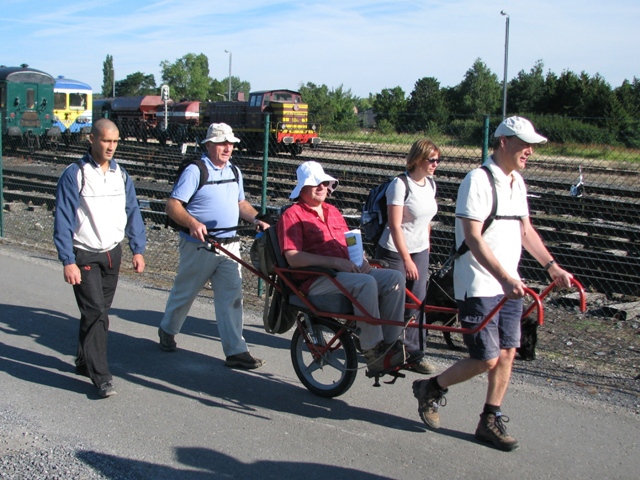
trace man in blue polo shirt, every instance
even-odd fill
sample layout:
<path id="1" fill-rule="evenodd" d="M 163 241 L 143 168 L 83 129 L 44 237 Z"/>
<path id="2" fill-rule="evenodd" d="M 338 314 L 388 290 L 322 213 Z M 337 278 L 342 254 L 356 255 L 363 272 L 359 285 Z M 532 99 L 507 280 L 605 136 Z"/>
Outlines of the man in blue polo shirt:
<path id="1" fill-rule="evenodd" d="M 222 253 L 212 253 L 201 247 L 207 232 L 214 228 L 225 228 L 237 225 L 239 217 L 254 224 L 263 229 L 270 226 L 256 219 L 257 212 L 245 198 L 242 177 L 238 169 L 230 163 L 234 145 L 239 139 L 233 135 L 231 127 L 223 123 L 215 123 L 209 126 L 206 138 L 202 141 L 206 150 L 201 159 L 208 169 L 208 182 L 199 188 L 200 170 L 196 164 L 189 165 L 176 182 L 166 206 L 166 214 L 186 230 L 180 232 L 180 259 L 177 273 L 158 332 L 161 350 L 174 352 L 177 348 L 174 336 L 179 333 L 194 300 L 207 281 L 211 281 L 217 323 L 227 366 L 251 369 L 260 367 L 265 362 L 250 355 L 242 334 L 243 324 L 242 285 L 240 265 Z M 240 256 L 240 245 L 234 230 L 217 235 L 222 238 L 221 244 L 234 255 Z"/>

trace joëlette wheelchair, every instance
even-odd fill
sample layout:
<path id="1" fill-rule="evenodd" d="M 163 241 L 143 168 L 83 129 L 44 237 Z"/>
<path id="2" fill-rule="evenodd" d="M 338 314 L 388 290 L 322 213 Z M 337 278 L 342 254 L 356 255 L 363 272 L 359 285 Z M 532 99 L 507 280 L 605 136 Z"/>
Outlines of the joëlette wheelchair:
<path id="1" fill-rule="evenodd" d="M 358 339 L 356 322 L 365 322 L 377 325 L 391 325 L 464 334 L 472 334 L 482 330 L 506 302 L 506 297 L 488 314 L 482 323 L 471 329 L 441 324 L 420 324 L 414 320 L 407 322 L 375 318 L 365 310 L 335 278 L 336 272 L 325 268 L 290 268 L 280 250 L 277 238 L 277 229 L 272 226 L 263 233 L 270 236 L 267 246 L 275 262 L 270 272 L 264 272 L 258 266 L 250 264 L 226 250 L 217 240 L 213 231 L 206 238 L 205 248 L 211 251 L 221 251 L 260 278 L 268 285 L 264 311 L 265 330 L 270 333 L 282 334 L 295 327 L 291 340 L 290 352 L 293 367 L 299 379 L 309 391 L 319 396 L 332 398 L 343 394 L 351 387 L 359 370 L 357 352 Z M 300 291 L 294 278 L 295 274 L 310 274 L 328 277 L 342 293 L 320 296 L 307 296 Z M 527 287 L 525 291 L 532 301 L 523 314 L 523 318 L 536 311 L 538 324 L 542 326 L 544 317 L 542 300 L 556 287 L 554 282 L 539 294 Z M 406 308 L 457 315 L 457 309 L 427 304 L 406 290 Z M 414 364 L 406 363 L 401 366 L 388 369 L 376 375 L 366 374 L 375 378 L 373 386 L 380 386 L 379 377 L 385 375 L 391 376 L 390 384 L 406 375 L 401 372 Z M 581 312 L 586 310 L 584 287 L 574 279 L 573 284 L 579 292 Z M 377 261 L 369 261 L 373 267 L 382 267 Z M 354 306 L 364 315 L 354 316 Z"/>

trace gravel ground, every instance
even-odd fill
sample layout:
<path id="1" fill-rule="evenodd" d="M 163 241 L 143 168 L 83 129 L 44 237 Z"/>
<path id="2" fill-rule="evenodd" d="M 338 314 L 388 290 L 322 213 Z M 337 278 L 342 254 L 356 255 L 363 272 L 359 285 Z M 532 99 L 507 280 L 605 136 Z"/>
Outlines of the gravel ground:
<path id="1" fill-rule="evenodd" d="M 57 438 L 41 433 L 39 427 L 24 418 L 15 410 L 3 407 L 0 411 L 0 478 L 16 480 L 49 480 L 92 479 L 135 480 L 144 478 L 135 472 L 123 461 L 96 453 L 87 445 L 73 438 Z"/>
<path id="2" fill-rule="evenodd" d="M 581 313 L 562 294 L 552 294 L 545 302 L 545 325 L 538 330 L 537 360 L 531 361 L 516 361 L 512 383 L 532 385 L 538 394 L 550 397 L 562 396 L 578 403 L 597 402 L 599 407 L 626 414 L 637 419 L 640 414 L 640 318 L 632 308 L 635 298 L 606 299 L 596 294 L 589 295 L 587 313 Z M 122 462 L 94 454 L 91 447 L 73 438 L 59 438 L 42 434 L 39 426 L 31 423 L 9 407 L 1 407 L 0 412 L 0 479 L 136 479 L 145 477 Z M 13 204 L 4 212 L 5 238 L 0 240 L 4 248 L 16 248 L 32 254 L 55 256 L 51 240 L 51 212 L 44 208 Z M 146 256 L 148 271 L 142 276 L 131 276 L 131 280 L 167 289 L 171 287 L 172 273 L 177 263 L 176 234 L 168 230 L 148 227 L 149 249 Z M 464 356 L 464 352 L 448 350 L 439 333 L 430 336 L 429 353 L 434 362 L 443 367 Z M 257 295 L 257 279 L 247 271 L 244 276 L 245 290 L 245 305 L 247 309 L 261 309 L 262 301 Z M 611 303 L 626 303 L 629 308 L 612 316 Z M 242 253 L 247 255 L 250 242 L 246 241 Z M 460 345 L 460 338 L 453 338 Z M 125 268 L 123 276 L 130 272 Z"/>

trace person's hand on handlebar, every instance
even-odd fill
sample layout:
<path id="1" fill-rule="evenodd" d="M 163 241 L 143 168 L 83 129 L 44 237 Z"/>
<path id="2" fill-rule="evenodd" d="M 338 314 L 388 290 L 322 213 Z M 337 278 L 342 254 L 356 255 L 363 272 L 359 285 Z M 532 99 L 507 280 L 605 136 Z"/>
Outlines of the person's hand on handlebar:
<path id="1" fill-rule="evenodd" d="M 263 231 L 269 228 L 271 226 L 267 223 L 256 219 L 254 222 L 257 231 Z"/>
<path id="2" fill-rule="evenodd" d="M 206 225 L 197 221 L 196 222 L 194 218 L 194 222 L 189 226 L 189 233 L 191 237 L 197 239 L 202 242 L 206 241 L 205 240 L 205 236 L 208 235 L 208 231 Z"/>

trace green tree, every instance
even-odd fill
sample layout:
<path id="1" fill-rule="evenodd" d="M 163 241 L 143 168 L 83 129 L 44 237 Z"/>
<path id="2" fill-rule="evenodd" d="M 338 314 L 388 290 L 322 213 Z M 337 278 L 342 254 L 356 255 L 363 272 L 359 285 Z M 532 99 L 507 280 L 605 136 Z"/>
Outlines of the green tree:
<path id="1" fill-rule="evenodd" d="M 401 87 L 398 86 L 392 89 L 384 89 L 378 94 L 376 94 L 373 104 L 373 108 L 376 115 L 376 123 L 383 122 L 393 125 L 394 130 L 400 128 L 401 117 L 406 113 L 407 101 L 405 94 Z"/>
<path id="2" fill-rule="evenodd" d="M 154 77 L 152 74 L 146 75 L 140 72 L 135 72 L 135 73 L 128 75 L 124 80 L 116 81 L 115 88 L 116 97 L 130 96 L 151 95 L 158 95 L 158 91 L 156 85 Z"/>
<path id="3" fill-rule="evenodd" d="M 361 113 L 367 110 L 372 108 L 374 99 L 374 97 L 371 93 L 367 98 L 356 98 L 355 101 L 355 105 L 358 112 L 359 113 Z"/>
<path id="4" fill-rule="evenodd" d="M 214 102 L 214 101 L 218 101 L 222 100 L 222 97 L 226 98 L 227 94 L 227 88 L 229 86 L 225 83 L 216 79 L 211 79 L 209 85 L 208 92 L 206 100 Z"/>
<path id="5" fill-rule="evenodd" d="M 616 88 L 614 92 L 622 108 L 632 117 L 638 117 L 640 114 L 640 80 L 635 77 L 630 81 L 625 79 L 621 86 Z"/>
<path id="6" fill-rule="evenodd" d="M 436 78 L 432 77 L 425 77 L 417 81 L 411 94 L 406 106 L 407 116 L 407 125 L 414 131 L 419 131 L 428 129 L 432 125 L 442 125 L 447 119 L 448 110 L 445 101 L 445 97 L 440 88 L 440 84 Z"/>
<path id="7" fill-rule="evenodd" d="M 545 86 L 545 79 L 543 74 L 544 64 L 542 60 L 538 60 L 528 74 L 522 69 L 517 76 L 508 83 L 507 108 L 508 112 L 515 114 L 537 113 L 542 114 L 546 113 L 541 107 L 546 104 L 544 99 L 547 92 Z"/>
<path id="8" fill-rule="evenodd" d="M 320 124 L 325 128 L 341 131 L 351 131 L 357 127 L 357 110 L 356 106 L 357 100 L 352 94 L 350 89 L 345 90 L 342 85 L 336 88 L 331 90 L 325 85 L 318 86 L 310 82 L 305 85 L 300 85 L 299 90 L 301 94 L 303 102 L 307 103 L 309 107 L 309 119 Z"/>
<path id="9" fill-rule="evenodd" d="M 241 93 L 244 95 L 245 100 L 247 100 L 249 96 L 251 90 L 251 86 L 249 82 L 243 81 L 237 76 L 231 76 L 231 97 L 227 99 L 228 95 L 228 77 L 227 77 L 220 81 L 220 84 L 225 87 L 223 92 L 214 92 L 217 93 L 222 93 L 227 100 L 236 101 L 238 100 L 238 94 Z"/>
<path id="10" fill-rule="evenodd" d="M 496 74 L 493 73 L 479 57 L 466 73 L 464 78 L 460 84 L 455 87 L 453 94 L 454 105 L 456 106 L 456 113 L 465 114 L 496 114 L 501 111 L 502 99 L 502 87 Z"/>
<path id="11" fill-rule="evenodd" d="M 113 96 L 114 78 L 113 56 L 107 55 L 105 60 L 103 63 L 103 74 L 102 97 L 109 97 Z"/>
<path id="12" fill-rule="evenodd" d="M 204 54 L 197 54 L 189 53 L 178 59 L 173 64 L 165 60 L 160 63 L 163 82 L 169 85 L 171 90 L 171 97 L 175 100 L 198 100 L 203 101 L 208 99 L 210 91 L 210 84 L 208 60 Z"/>
<path id="13" fill-rule="evenodd" d="M 329 94 L 329 88 L 324 84 L 319 86 L 309 82 L 307 84 L 299 86 L 299 91 L 304 103 L 308 104 L 309 114 L 309 119 L 324 126 L 329 126 L 333 117 L 333 108 Z"/>
<path id="14" fill-rule="evenodd" d="M 579 76 L 572 71 L 566 70 L 555 80 L 553 91 L 549 91 L 548 96 L 549 100 L 546 113 L 575 117 L 603 117 L 613 98 L 613 91 L 608 83 L 598 74 L 592 77 L 583 71 Z"/>

